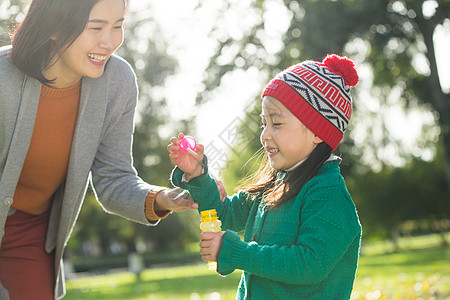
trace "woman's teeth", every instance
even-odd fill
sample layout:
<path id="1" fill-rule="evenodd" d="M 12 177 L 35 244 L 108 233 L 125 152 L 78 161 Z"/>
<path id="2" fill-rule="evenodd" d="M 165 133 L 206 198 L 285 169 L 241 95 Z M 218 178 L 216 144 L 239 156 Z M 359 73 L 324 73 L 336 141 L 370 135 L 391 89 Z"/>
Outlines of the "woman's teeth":
<path id="1" fill-rule="evenodd" d="M 100 55 L 94 54 L 88 54 L 88 57 L 95 62 L 101 62 L 105 61 L 107 56 Z"/>

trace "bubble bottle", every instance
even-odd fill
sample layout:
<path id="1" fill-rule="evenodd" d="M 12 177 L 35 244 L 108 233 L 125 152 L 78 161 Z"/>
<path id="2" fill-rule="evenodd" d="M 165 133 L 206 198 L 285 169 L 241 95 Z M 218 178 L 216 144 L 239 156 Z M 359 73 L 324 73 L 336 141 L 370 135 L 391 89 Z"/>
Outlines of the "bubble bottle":
<path id="1" fill-rule="evenodd" d="M 206 210 L 201 212 L 201 218 L 200 229 L 204 232 L 221 232 L 221 226 L 222 224 L 220 220 L 218 219 L 216 209 L 212 209 L 210 210 Z M 217 262 L 208 262 L 207 266 L 209 270 L 216 270 L 217 268 Z"/>

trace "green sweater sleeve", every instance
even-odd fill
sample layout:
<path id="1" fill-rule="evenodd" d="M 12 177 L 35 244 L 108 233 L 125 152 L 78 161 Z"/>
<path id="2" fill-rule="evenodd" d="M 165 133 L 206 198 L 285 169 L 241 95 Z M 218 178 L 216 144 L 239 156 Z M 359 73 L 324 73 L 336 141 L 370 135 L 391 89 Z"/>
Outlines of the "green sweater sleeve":
<path id="1" fill-rule="evenodd" d="M 230 230 L 240 231 L 244 230 L 252 204 L 250 200 L 247 200 L 246 194 L 242 192 L 239 192 L 231 196 L 227 196 L 226 200 L 223 203 L 220 199 L 220 195 L 215 180 L 207 173 L 188 182 L 182 180 L 183 172 L 178 167 L 173 170 L 171 178 L 172 184 L 175 186 L 181 187 L 189 191 L 192 199 L 199 204 L 198 212 L 200 212 L 204 210 L 215 209 L 217 210 L 217 214 L 222 223 L 222 230 L 232 229 Z"/>
<path id="2" fill-rule="evenodd" d="M 220 274 L 226 275 L 238 268 L 251 274 L 287 284 L 295 284 L 299 285 L 310 284 L 317 284 L 323 281 L 335 267 L 337 263 L 345 264 L 345 256 L 350 246 L 354 244 L 359 248 L 360 228 L 353 204 L 345 192 L 331 187 L 318 189 L 299 196 L 303 199 L 301 214 L 302 221 L 299 230 L 298 240 L 295 245 L 286 246 L 274 245 L 260 245 L 257 241 L 243 242 L 235 232 L 227 232 L 223 237 L 223 242 L 218 259 L 218 270 Z M 287 229 L 279 228 L 280 234 Z"/>

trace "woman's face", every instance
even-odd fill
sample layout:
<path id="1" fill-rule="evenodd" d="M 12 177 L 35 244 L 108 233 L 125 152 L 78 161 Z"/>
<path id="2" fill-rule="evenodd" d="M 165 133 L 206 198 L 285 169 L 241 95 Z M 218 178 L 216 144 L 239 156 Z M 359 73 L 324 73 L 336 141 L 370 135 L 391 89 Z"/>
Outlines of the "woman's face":
<path id="1" fill-rule="evenodd" d="M 57 55 L 57 60 L 55 64 L 51 64 L 51 67 L 44 72 L 45 76 L 50 79 L 57 78 L 52 87 L 57 88 L 66 88 L 74 85 L 84 76 L 95 78 L 99 77 L 103 74 L 105 65 L 107 61 L 113 53 L 123 42 L 123 26 L 125 14 L 124 0 L 99 0 L 91 10 L 88 21 L 84 30 L 68 48 Z"/>
<path id="2" fill-rule="evenodd" d="M 263 146 L 268 153 L 270 165 L 277 170 L 287 170 L 295 165 L 302 160 L 309 156 L 313 150 L 322 140 L 316 136 L 306 127 L 279 101 L 275 98 L 270 96 L 264 96 L 262 104 L 262 131 L 260 139 Z"/>

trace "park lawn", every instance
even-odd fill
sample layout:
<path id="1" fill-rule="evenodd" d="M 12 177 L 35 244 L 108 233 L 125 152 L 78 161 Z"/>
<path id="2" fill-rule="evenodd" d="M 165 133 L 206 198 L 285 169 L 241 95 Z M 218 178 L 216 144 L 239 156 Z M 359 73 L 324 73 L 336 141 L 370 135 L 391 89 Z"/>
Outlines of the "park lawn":
<path id="1" fill-rule="evenodd" d="M 386 253 L 374 247 L 363 250 L 359 265 L 351 299 L 409 299 L 450 299 L 450 247 L 439 247 L 426 241 L 428 245 L 409 245 L 411 249 L 398 252 L 392 252 Z M 187 266 L 148 269 L 143 272 L 139 281 L 134 274 L 126 272 L 68 280 L 65 300 L 78 299 L 88 300 L 115 299 L 143 300 L 164 299 L 202 299 L 209 300 L 216 299 L 225 300 L 234 298 L 241 272 L 237 271 L 225 278 L 207 270 L 205 263 Z"/>
<path id="2" fill-rule="evenodd" d="M 423 299 L 450 300 L 450 247 L 433 247 L 433 248 L 410 250 L 396 253 L 386 254 L 374 254 L 361 256 L 353 291 L 351 299 L 393 299 Z"/>
<path id="3" fill-rule="evenodd" d="M 135 275 L 129 272 L 97 276 L 71 280 L 67 281 L 67 296 L 63 299 L 74 299 L 93 300 L 106 299 L 110 300 L 129 299 L 137 300 L 170 299 L 219 299 L 219 294 L 221 299 L 234 299 L 241 272 L 235 272 L 231 275 L 226 277 L 221 277 L 215 272 L 207 270 L 206 264 L 200 264 L 187 266 L 147 269 L 141 273 L 140 279 Z"/>

